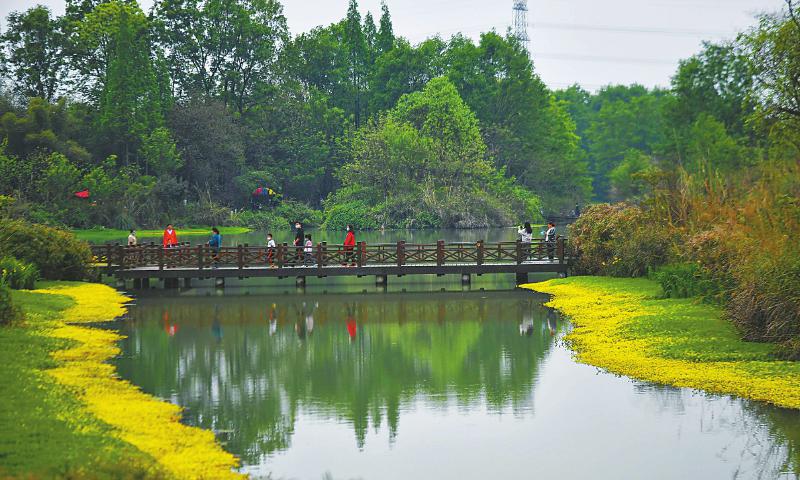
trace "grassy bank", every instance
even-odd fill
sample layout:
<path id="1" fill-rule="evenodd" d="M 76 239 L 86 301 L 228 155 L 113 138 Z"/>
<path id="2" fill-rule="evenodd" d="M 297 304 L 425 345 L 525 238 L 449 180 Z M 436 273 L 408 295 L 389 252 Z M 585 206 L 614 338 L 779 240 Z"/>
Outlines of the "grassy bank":
<path id="1" fill-rule="evenodd" d="M 713 393 L 734 395 L 789 408 L 800 409 L 800 362 L 778 361 L 772 355 L 774 345 L 744 342 L 731 324 L 722 318 L 722 309 L 697 303 L 690 299 L 662 299 L 659 285 L 647 279 L 625 279 L 602 277 L 576 277 L 527 285 L 529 289 L 554 295 L 549 304 L 571 318 L 576 329 L 567 337 L 580 361 L 616 373 L 643 380 L 680 387 L 695 388 Z"/>
<path id="2" fill-rule="evenodd" d="M 115 377 L 114 367 L 105 362 L 119 353 L 116 343 L 120 338 L 116 332 L 84 326 L 90 323 L 112 319 L 124 313 L 124 304 L 128 299 L 106 286 L 80 283 L 53 283 L 33 292 L 14 292 L 13 300 L 27 313 L 23 324 L 0 328 L 0 363 L 0 389 L 3 393 L 0 411 L 0 477 L 43 478 L 229 478 L 239 476 L 231 471 L 237 460 L 218 446 L 212 433 L 180 424 L 180 408 L 146 395 L 136 387 Z"/>
<path id="3" fill-rule="evenodd" d="M 127 239 L 129 232 L 126 230 L 95 228 L 94 229 L 72 230 L 76 237 L 82 240 L 94 243 L 103 243 L 113 241 L 123 242 Z M 176 226 L 179 238 L 184 237 L 199 237 L 211 235 L 211 227 L 200 227 L 182 228 Z M 163 234 L 163 230 L 137 230 L 137 236 L 140 240 L 145 239 L 160 239 Z M 244 227 L 219 227 L 220 231 L 222 235 L 235 235 L 247 233 L 252 230 Z"/>

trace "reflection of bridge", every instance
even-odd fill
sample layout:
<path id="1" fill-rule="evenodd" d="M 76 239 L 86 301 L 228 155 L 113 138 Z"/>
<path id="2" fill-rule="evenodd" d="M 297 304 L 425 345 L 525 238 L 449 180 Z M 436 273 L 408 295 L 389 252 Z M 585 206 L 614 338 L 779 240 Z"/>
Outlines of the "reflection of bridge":
<path id="1" fill-rule="evenodd" d="M 305 285 L 305 277 L 375 276 L 377 285 L 385 286 L 390 275 L 461 275 L 463 283 L 470 283 L 471 275 L 496 274 L 515 274 L 518 284 L 527 282 L 529 273 L 567 273 L 570 263 L 566 239 L 561 238 L 550 244 L 538 238 L 529 244 L 519 242 L 465 243 L 408 244 L 402 241 L 395 244 L 368 244 L 362 242 L 353 247 L 320 243 L 307 252 L 303 248 L 281 244 L 271 250 L 264 246 L 241 245 L 234 247 L 222 247 L 216 255 L 209 246 L 182 244 L 175 248 L 165 249 L 153 243 L 139 246 L 105 245 L 92 247 L 94 261 L 103 273 L 114 275 L 118 280 L 133 279 L 135 287 L 146 287 L 150 278 L 165 279 L 165 286 L 174 287 L 181 278 L 186 280 L 214 278 L 221 287 L 225 278 L 242 278 L 265 277 L 279 278 L 296 277 L 298 285 Z"/>

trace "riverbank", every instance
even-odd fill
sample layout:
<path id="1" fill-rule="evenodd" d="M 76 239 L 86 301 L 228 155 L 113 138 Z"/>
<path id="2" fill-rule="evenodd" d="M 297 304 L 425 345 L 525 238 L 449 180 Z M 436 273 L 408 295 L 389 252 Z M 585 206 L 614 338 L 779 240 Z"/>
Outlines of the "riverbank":
<path id="1" fill-rule="evenodd" d="M 128 238 L 129 231 L 125 230 L 100 228 L 95 228 L 91 229 L 76 229 L 71 231 L 78 239 L 94 243 L 103 243 L 113 241 L 123 242 Z M 186 237 L 211 236 L 211 227 L 199 227 L 183 228 L 176 226 L 176 230 L 180 238 Z M 163 234 L 163 230 L 137 230 L 137 237 L 139 240 L 148 239 L 160 239 Z M 243 227 L 219 227 L 221 235 L 238 235 L 251 232 L 251 229 Z"/>
<path id="2" fill-rule="evenodd" d="M 76 478 L 236 478 L 237 459 L 218 446 L 212 432 L 180 424 L 180 408 L 144 394 L 135 386 L 116 377 L 115 368 L 106 362 L 120 352 L 116 344 L 121 338 L 115 331 L 89 327 L 91 323 L 107 321 L 124 314 L 128 299 L 106 285 L 58 282 L 45 284 L 39 290 L 13 292 L 13 301 L 27 314 L 23 324 L 0 328 L 0 360 L 4 367 L 0 372 L 0 388 L 3 392 L 3 400 L 0 404 L 0 477 L 45 478 L 59 477 Z"/>
<path id="3" fill-rule="evenodd" d="M 800 362 L 780 361 L 773 357 L 774 346 L 770 344 L 744 342 L 731 324 L 722 318 L 722 309 L 698 303 L 691 299 L 662 299 L 659 285 L 651 280 L 601 277 L 575 277 L 525 285 L 527 289 L 554 295 L 547 305 L 560 311 L 571 319 L 575 329 L 567 338 L 579 361 L 619 374 L 642 380 L 679 387 L 694 388 L 712 393 L 733 395 L 789 408 L 800 409 Z"/>

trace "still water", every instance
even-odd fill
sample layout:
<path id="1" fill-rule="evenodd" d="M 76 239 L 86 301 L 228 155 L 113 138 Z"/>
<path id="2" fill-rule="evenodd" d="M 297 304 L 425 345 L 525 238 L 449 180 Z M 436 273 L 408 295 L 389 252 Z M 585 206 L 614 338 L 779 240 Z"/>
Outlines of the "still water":
<path id="1" fill-rule="evenodd" d="M 370 282 L 312 287 L 302 294 L 279 283 L 229 288 L 223 293 L 201 288 L 179 292 L 150 291 L 141 295 L 120 327 L 127 337 L 117 364 L 120 374 L 148 392 L 185 408 L 185 422 L 214 431 L 227 450 L 241 457 L 242 471 L 262 479 L 513 479 L 546 478 L 578 479 L 799 478 L 800 414 L 742 400 L 643 383 L 576 363 L 562 340 L 570 325 L 542 304 L 547 298 L 514 289 L 507 279 L 483 277 L 468 292 L 445 281 L 395 281 L 388 292 L 377 292 Z"/>

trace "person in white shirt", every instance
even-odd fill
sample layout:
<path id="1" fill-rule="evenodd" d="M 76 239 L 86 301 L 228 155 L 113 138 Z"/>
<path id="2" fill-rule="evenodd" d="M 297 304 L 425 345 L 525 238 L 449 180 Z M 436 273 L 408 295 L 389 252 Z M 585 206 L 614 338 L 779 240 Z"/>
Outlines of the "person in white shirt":
<path id="1" fill-rule="evenodd" d="M 545 235 L 545 242 L 547 246 L 548 256 L 549 260 L 553 260 L 555 255 L 557 235 L 556 232 L 556 226 L 554 222 L 548 223 L 548 228 Z"/>
<path id="2" fill-rule="evenodd" d="M 533 231 L 530 222 L 525 222 L 524 226 L 518 229 L 518 233 L 521 244 L 522 242 L 522 247 L 523 261 L 527 261 L 530 256 L 530 252 L 533 235 Z"/>
<path id="3" fill-rule="evenodd" d="M 305 238 L 306 238 L 305 242 L 304 251 L 305 256 L 304 263 L 306 265 L 313 265 L 313 244 L 311 234 L 307 234 Z"/>
<path id="4" fill-rule="evenodd" d="M 276 243 L 273 237 L 272 233 L 268 233 L 267 238 L 267 260 L 271 268 L 275 268 L 274 259 L 276 248 Z"/>

